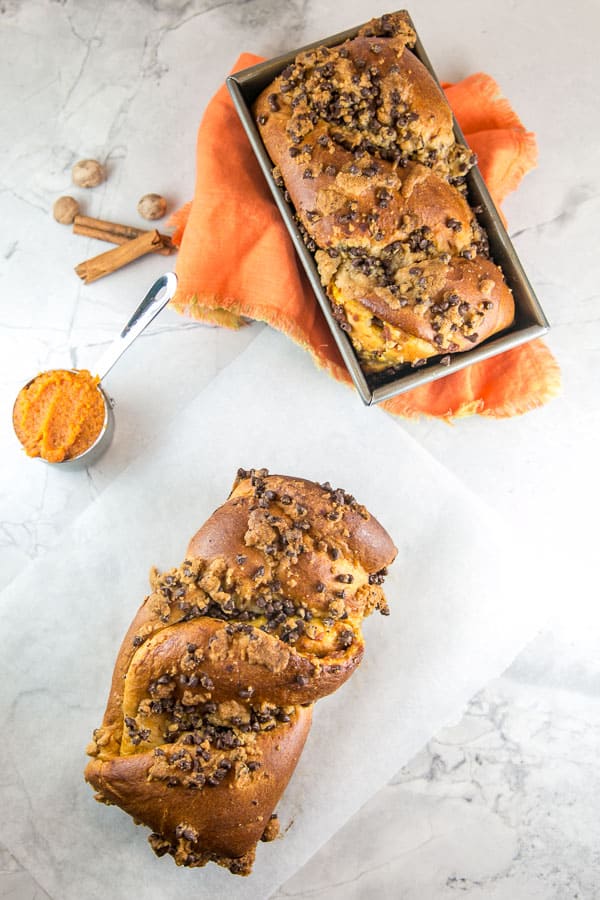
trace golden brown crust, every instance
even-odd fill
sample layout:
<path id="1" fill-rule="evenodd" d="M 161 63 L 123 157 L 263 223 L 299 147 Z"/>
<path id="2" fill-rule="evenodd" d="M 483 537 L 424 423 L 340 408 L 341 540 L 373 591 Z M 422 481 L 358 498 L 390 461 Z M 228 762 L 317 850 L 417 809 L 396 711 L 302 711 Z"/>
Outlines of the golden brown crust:
<path id="1" fill-rule="evenodd" d="M 275 475 L 268 475 L 263 478 L 264 492 L 274 492 L 277 496 L 268 498 L 269 507 L 278 515 L 284 515 L 297 520 L 308 519 L 311 526 L 309 530 L 317 541 L 323 540 L 330 547 L 335 546 L 346 555 L 350 556 L 371 575 L 390 563 L 396 552 L 394 545 L 388 533 L 374 517 L 347 492 L 301 478 Z M 238 475 L 227 503 L 238 498 L 254 499 L 257 475 L 244 478 Z M 200 536 L 212 521 L 212 516 L 194 537 L 189 548 L 192 553 Z M 305 506 L 306 512 L 299 510 L 298 506 Z M 239 530 L 235 536 L 241 537 Z M 340 528 L 341 521 L 344 527 Z"/>
<path id="2" fill-rule="evenodd" d="M 479 256 L 474 261 L 455 256 L 446 265 L 435 259 L 408 268 L 418 276 L 412 279 L 405 268 L 397 270 L 390 279 L 391 286 L 376 284 L 373 279 L 342 264 L 329 285 L 334 304 L 342 303 L 337 315 L 359 349 L 367 367 L 371 363 L 376 367 L 379 353 L 390 356 L 399 342 L 403 344 L 402 353 L 410 359 L 424 358 L 423 342 L 428 342 L 430 349 L 429 355 L 466 350 L 510 325 L 514 316 L 514 300 L 498 268 L 489 260 Z M 410 340 L 419 345 L 414 357 L 410 355 Z M 356 303 L 372 315 L 356 314 Z"/>
<path id="3" fill-rule="evenodd" d="M 170 853 L 178 864 L 200 866 L 212 860 L 240 875 L 249 873 L 257 840 L 274 836 L 273 810 L 292 773 L 310 727 L 311 703 L 338 688 L 361 661 L 364 648 L 360 622 L 375 609 L 388 613 L 380 584 L 396 551 L 387 533 L 369 513 L 345 492 L 297 478 L 269 476 L 266 470 L 240 470 L 229 498 L 192 538 L 184 564 L 165 573 L 151 572 L 152 591 L 136 615 L 118 655 L 104 719 L 87 751 L 93 758 L 84 773 L 102 802 L 115 803 L 154 831 L 150 841 L 157 854 Z"/>
<path id="4" fill-rule="evenodd" d="M 186 747 L 186 754 L 173 761 L 169 761 L 174 754 L 165 748 L 165 755 L 155 755 L 154 751 L 90 761 L 86 769 L 86 779 L 99 793 L 98 800 L 120 806 L 136 820 L 146 825 L 168 845 L 161 848 L 173 856 L 178 864 L 197 866 L 224 858 L 228 867 L 236 859 L 252 852 L 268 824 L 272 813 L 297 763 L 310 728 L 312 708 L 299 708 L 293 722 L 280 725 L 276 731 L 262 732 L 257 736 L 255 752 L 262 765 L 254 771 L 245 770 L 245 777 L 235 779 L 235 765 L 213 786 L 190 788 L 181 785 L 182 761 L 191 766 L 196 763 L 195 747 Z"/>
<path id="5" fill-rule="evenodd" d="M 449 352 L 468 350 L 513 321 L 514 302 L 500 270 L 487 257 L 487 240 L 464 196 L 465 175 L 474 162 L 472 154 L 454 141 L 451 111 L 435 81 L 407 47 L 414 42 L 414 33 L 401 13 L 368 22 L 355 39 L 333 48 L 321 48 L 301 54 L 257 99 L 254 110 L 264 144 L 276 166 L 275 174 L 294 206 L 309 249 L 316 253 L 321 278 L 333 303 L 336 317 L 348 332 L 366 372 Z M 422 312 L 440 304 L 440 278 L 449 293 L 466 288 L 450 317 L 442 315 L 442 330 Z M 476 301 L 475 285 L 483 265 L 489 270 L 486 277 L 503 286 L 495 290 L 494 308 L 481 317 L 468 308 L 486 303 L 485 295 Z M 401 268 L 412 290 L 405 296 L 412 308 L 388 319 L 387 312 L 395 309 L 392 297 L 386 301 L 384 291 L 395 293 L 394 274 Z M 437 292 L 429 293 L 410 269 L 434 262 L 446 270 L 433 281 Z M 378 308 L 377 317 L 392 328 L 384 340 L 364 311 L 356 308 L 367 298 L 366 309 Z M 455 324 L 460 333 L 451 338 L 445 331 Z M 348 328 L 353 311 L 361 327 Z M 464 316 L 456 312 L 459 307 L 468 311 Z"/>
<path id="6" fill-rule="evenodd" d="M 123 708 L 126 714 L 133 714 L 148 692 L 150 683 L 173 671 L 173 659 L 186 661 L 186 649 L 191 643 L 197 648 L 195 655 L 197 662 L 182 669 L 189 675 L 200 673 L 216 685 L 210 692 L 210 700 L 219 703 L 240 698 L 240 690 L 251 691 L 253 704 L 269 701 L 278 706 L 310 703 L 335 690 L 346 680 L 360 662 L 364 650 L 362 639 L 356 638 L 350 651 L 334 651 L 325 658 L 319 658 L 317 665 L 306 655 L 283 643 L 279 638 L 249 624 L 235 625 L 206 617 L 202 617 L 165 628 L 144 643 L 134 656 L 128 670 Z M 181 697 L 187 689 L 183 684 L 175 693 Z"/>

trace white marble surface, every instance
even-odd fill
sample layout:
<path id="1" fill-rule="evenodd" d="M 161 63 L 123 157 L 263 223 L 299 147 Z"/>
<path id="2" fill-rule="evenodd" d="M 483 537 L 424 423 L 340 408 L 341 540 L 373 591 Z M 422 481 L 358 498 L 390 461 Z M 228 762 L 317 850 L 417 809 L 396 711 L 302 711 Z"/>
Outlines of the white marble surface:
<path id="1" fill-rule="evenodd" d="M 502 900 L 586 900 L 600 896 L 600 828 L 597 812 L 600 799 L 600 777 L 597 764 L 600 723 L 598 636 L 574 643 L 543 632 L 501 678 L 493 681 L 474 697 L 459 724 L 444 729 L 343 827 L 333 839 L 275 895 L 276 900 L 287 898 L 390 900 L 449 900 L 463 897 Z"/>
<path id="2" fill-rule="evenodd" d="M 140 886 L 147 900 L 162 900 L 163 894 L 193 887 L 210 900 L 249 900 L 270 895 L 291 876 L 440 728 L 455 721 L 479 686 L 503 671 L 534 632 L 543 614 L 543 604 L 534 594 L 527 537 L 510 533 L 503 521 L 379 409 L 356 408 L 352 392 L 306 365 L 304 352 L 275 331 L 267 330 L 172 421 L 174 426 L 123 472 L 62 536 L 60 549 L 34 562 L 0 594 L 0 615 L 5 625 L 0 677 L 19 685 L 7 704 L 0 702 L 0 729 L 5 732 L 7 810 L 0 820 L 0 841 L 20 848 L 23 862 L 52 895 L 77 900 L 84 884 L 88 900 L 102 900 L 107 883 L 115 900 L 125 899 Z M 385 582 L 392 615 L 372 617 L 365 626 L 367 650 L 359 670 L 344 688 L 316 705 L 314 723 L 298 767 L 278 807 L 284 839 L 280 845 L 260 847 L 250 880 L 234 878 L 213 866 L 200 877 L 150 857 L 144 829 L 134 829 L 122 812 L 97 806 L 82 778 L 82 749 L 102 715 L 109 675 L 114 663 L 116 635 L 122 634 L 147 586 L 145 570 L 150 559 L 163 569 L 180 560 L 185 540 L 224 498 L 239 461 L 240 445 L 227 436 L 232 421 L 244 438 L 244 459 L 258 459 L 273 472 L 298 472 L 321 483 L 335 471 L 337 482 L 352 487 L 396 539 L 399 554 Z M 35 744 L 44 721 L 44 768 L 36 757 L 19 753 L 23 740 Z M 378 479 L 372 479 L 372 447 L 377 447 Z M 147 491 L 157 472 L 162 473 L 160 490 Z M 205 422 L 211 422 L 212 443 L 202 440 Z M 346 437 L 349 419 L 356 423 L 351 444 Z M 278 372 L 278 394 L 272 393 L 272 372 Z M 422 564 L 435 547 L 435 561 Z M 69 855 L 68 871 L 59 863 Z M 93 645 L 94 654 L 80 651 Z"/>
<path id="3" fill-rule="evenodd" d="M 600 896 L 597 821 L 598 783 L 593 764 L 599 748 L 598 714 L 596 544 L 598 490 L 596 441 L 599 437 L 600 273 L 596 237 L 600 200 L 596 45 L 600 9 L 594 0 L 582 0 L 575 9 L 525 0 L 508 3 L 422 0 L 411 11 L 439 75 L 450 80 L 483 68 L 495 76 L 540 144 L 540 166 L 504 206 L 516 245 L 554 327 L 548 340 L 564 368 L 563 398 L 521 419 L 497 423 L 474 419 L 450 428 L 437 422 L 397 423 L 486 501 L 512 520 L 542 534 L 545 546 L 532 563 L 552 570 L 564 600 L 548 611 L 550 628 L 507 672 L 475 698 L 458 728 L 440 735 L 280 892 L 282 896 L 419 897 L 552 898 Z M 147 258 L 99 283 L 82 287 L 71 267 L 102 247 L 55 224 L 48 213 L 56 196 L 70 191 L 69 170 L 76 157 L 95 156 L 108 163 L 109 181 L 92 192 L 76 191 L 90 215 L 140 224 L 134 209 L 140 194 L 162 191 L 174 207 L 188 198 L 192 189 L 195 134 L 201 109 L 239 52 L 246 49 L 269 55 L 343 28 L 388 8 L 386 3 L 277 2 L 93 2 L 89 0 L 5 0 L 0 5 L 0 182 L 1 366 L 0 578 L 3 586 L 60 540 L 63 529 L 100 494 L 260 331 L 257 326 L 236 334 L 203 328 L 166 312 L 112 374 L 109 387 L 117 402 L 118 433 L 110 453 L 89 472 L 63 474 L 22 458 L 8 424 L 14 394 L 32 373 L 52 365 L 91 364 L 165 262 Z M 21 866 L 22 848 L 7 846 L 0 856 L 0 897 L 44 897 L 44 888 Z"/>
<path id="4" fill-rule="evenodd" d="M 147 900 L 161 900 L 165 893 L 193 886 L 199 896 L 216 900 L 247 900 L 268 896 L 292 875 L 438 730 L 458 717 L 478 687 L 504 670 L 535 630 L 544 609 L 534 594 L 525 535 L 506 535 L 506 524 L 381 410 L 357 408 L 351 391 L 306 365 L 304 353 L 280 334 L 268 329 L 175 418 L 171 429 L 123 472 L 61 537 L 62 548 L 34 562 L 0 594 L 0 615 L 5 627 L 0 677 L 19 685 L 0 725 L 5 731 L 7 809 L 0 821 L 0 841 L 20 847 L 24 862 L 51 894 L 66 900 L 79 900 L 82 883 L 90 900 L 102 900 L 107 884 L 116 900 L 127 897 L 139 886 Z M 385 581 L 392 611 L 389 617 L 374 616 L 365 626 L 367 650 L 359 670 L 340 692 L 319 702 L 302 759 L 278 807 L 284 839 L 279 846 L 260 847 L 250 880 L 234 878 L 213 866 L 200 877 L 149 857 L 144 829 L 134 829 L 120 810 L 98 807 L 81 776 L 83 747 L 102 716 L 106 689 L 115 654 L 115 636 L 124 632 L 141 596 L 145 596 L 148 559 L 165 568 L 180 560 L 185 540 L 224 498 L 239 461 L 240 445 L 226 436 L 232 421 L 244 439 L 244 459 L 258 460 L 274 472 L 299 472 L 320 482 L 331 476 L 334 459 L 337 482 L 349 486 L 397 539 L 398 557 Z M 33 755 L 20 754 L 22 741 L 36 743 L 40 721 L 44 722 L 44 769 Z M 435 573 L 422 560 L 428 548 L 435 548 Z M 372 479 L 372 447 L 377 447 L 378 479 Z M 214 444 L 202 440 L 206 421 L 211 423 Z M 67 853 L 71 858 L 68 874 L 55 865 Z M 146 488 L 162 472 L 160 491 Z M 356 422 L 351 444 L 347 437 L 347 422 Z M 272 372 L 278 372 L 278 393 L 272 391 Z M 68 622 L 68 630 L 57 629 L 58 622 Z M 53 653 L 46 652 L 52 634 Z M 93 655 L 80 651 L 93 645 Z"/>

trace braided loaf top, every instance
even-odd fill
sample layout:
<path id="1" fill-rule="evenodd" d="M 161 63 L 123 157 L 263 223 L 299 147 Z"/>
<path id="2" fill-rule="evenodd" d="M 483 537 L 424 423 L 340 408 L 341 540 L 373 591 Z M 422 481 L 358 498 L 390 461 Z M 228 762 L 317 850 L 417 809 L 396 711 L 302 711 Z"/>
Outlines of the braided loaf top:
<path id="1" fill-rule="evenodd" d="M 275 165 L 274 176 L 293 204 L 307 245 L 314 253 L 338 323 L 348 333 L 366 372 L 375 372 L 407 362 L 418 363 L 432 356 L 466 350 L 511 324 L 514 316 L 514 301 L 500 269 L 489 259 L 486 237 L 465 197 L 465 177 L 476 157 L 454 139 L 451 109 L 428 71 L 407 48 L 416 38 L 404 12 L 371 20 L 354 39 L 334 48 L 321 47 L 301 53 L 257 99 L 254 110 L 262 139 Z"/>
<path id="2" fill-rule="evenodd" d="M 115 803 L 154 830 L 150 842 L 158 854 L 170 853 L 179 865 L 200 866 L 212 860 L 241 875 L 250 872 L 257 841 L 274 835 L 273 811 L 294 769 L 310 727 L 312 702 L 335 690 L 351 675 L 363 656 L 362 619 L 374 610 L 389 611 L 380 585 L 396 549 L 380 524 L 346 492 L 300 479 L 266 474 L 266 470 L 240 470 L 229 500 L 212 515 L 192 539 L 183 565 L 164 573 L 151 571 L 152 591 L 139 610 L 120 648 L 102 726 L 94 732 L 86 775 L 102 802 Z"/>

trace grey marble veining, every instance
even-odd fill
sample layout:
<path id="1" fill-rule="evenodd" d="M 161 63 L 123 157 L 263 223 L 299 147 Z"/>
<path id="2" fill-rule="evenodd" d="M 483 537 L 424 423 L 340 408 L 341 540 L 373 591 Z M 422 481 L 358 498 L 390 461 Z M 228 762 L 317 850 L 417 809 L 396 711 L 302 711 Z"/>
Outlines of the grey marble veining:
<path id="1" fill-rule="evenodd" d="M 30 872 L 23 868 L 11 853 L 4 848 L 0 847 L 0 896 L 14 900 L 49 900 L 49 896 L 37 882 Z"/>
<path id="2" fill-rule="evenodd" d="M 496 680 L 474 697 L 460 723 L 441 732 L 377 794 L 319 853 L 274 895 L 273 900 L 319 900 L 323 898 L 357 900 L 433 900 L 459 897 L 540 900 L 590 900 L 600 895 L 600 829 L 597 813 L 600 797 L 600 778 L 597 761 L 600 732 L 600 697 L 597 634 L 575 643 L 546 632 L 525 649 L 502 678 Z M 22 900 L 45 900 L 49 895 L 6 849 L 0 852 L 0 896 Z"/>
<path id="3" fill-rule="evenodd" d="M 493 508 L 541 537 L 532 565 L 552 570 L 563 596 L 548 612 L 549 628 L 517 658 L 507 673 L 482 689 L 457 725 L 443 730 L 381 791 L 275 896 L 419 900 L 468 896 L 478 900 L 592 900 L 600 896 L 598 752 L 600 748 L 596 520 L 600 497 L 596 458 L 600 424 L 598 363 L 600 348 L 600 261 L 595 244 L 600 208 L 597 48 L 600 8 L 595 0 L 583 0 L 573 9 L 554 1 L 512 0 L 508 3 L 424 0 L 409 7 L 440 77 L 452 80 L 481 69 L 492 73 L 540 144 L 540 164 L 504 206 L 515 244 L 554 327 L 548 339 L 565 375 L 563 397 L 524 418 L 492 423 L 474 419 L 449 427 L 439 422 L 397 423 Z M 54 223 L 48 211 L 57 195 L 75 192 L 89 215 L 142 225 L 134 210 L 141 193 L 163 192 L 174 209 L 193 192 L 195 134 L 202 109 L 239 53 L 248 50 L 270 56 L 388 10 L 388 2 L 317 0 L 130 0 L 20 0 L 0 1 L 0 354 L 0 456 L 0 588 L 59 542 L 62 533 L 199 393 L 260 333 L 260 325 L 234 333 L 209 329 L 166 312 L 111 374 L 108 386 L 117 403 L 117 434 L 109 455 L 87 472 L 67 475 L 22 458 L 8 424 L 16 390 L 35 372 L 54 365 L 91 365 L 168 259 L 146 259 L 89 287 L 79 284 L 72 266 L 105 248 Z M 23 864 L 23 844 L 0 848 L 0 898 L 43 900 L 49 895 Z M 72 191 L 69 172 L 73 161 L 93 155 L 107 164 L 108 181 L 93 192 Z M 0 774 L 0 799 L 11 796 Z"/>
<path id="4" fill-rule="evenodd" d="M 274 900 L 286 898 L 381 898 L 385 900 L 448 900 L 455 897 L 542 900 L 592 900 L 600 895 L 600 829 L 597 812 L 600 796 L 600 775 L 597 764 L 600 733 L 597 639 L 575 645 L 546 632 L 528 646 L 502 678 L 495 680 L 474 697 L 459 724 L 443 730 L 304 867 L 275 896 Z"/>
<path id="5" fill-rule="evenodd" d="M 398 556 L 385 582 L 392 607 L 390 617 L 374 617 L 365 625 L 366 654 L 360 669 L 343 689 L 315 706 L 313 726 L 300 763 L 278 807 L 285 839 L 273 846 L 260 847 L 251 879 L 231 879 L 229 874 L 210 866 L 197 884 L 213 900 L 248 900 L 269 895 L 291 876 L 442 726 L 457 719 L 475 691 L 504 669 L 534 632 L 543 610 L 540 604 L 523 606 L 533 587 L 521 541 L 507 534 L 505 524 L 381 411 L 355 406 L 354 394 L 308 365 L 304 352 L 277 333 L 267 330 L 174 420 L 173 429 L 116 479 L 65 533 L 61 548 L 30 565 L 0 596 L 5 636 L 0 676 L 9 696 L 0 696 L 0 728 L 5 734 L 7 810 L 0 820 L 0 837 L 49 893 L 67 900 L 80 900 L 76 884 L 85 883 L 89 900 L 100 900 L 109 884 L 117 900 L 139 886 L 149 900 L 193 884 L 197 873 L 179 870 L 150 856 L 142 833 L 118 810 L 99 809 L 82 779 L 83 748 L 103 709 L 98 687 L 108 682 L 116 641 L 147 587 L 138 563 L 155 559 L 163 568 L 182 556 L 182 533 L 189 535 L 221 500 L 239 463 L 240 447 L 227 434 L 233 421 L 244 436 L 244 454 L 278 472 L 301 472 L 322 483 L 331 474 L 334 457 L 337 482 L 351 486 L 398 540 Z M 423 543 L 437 547 L 436 567 L 444 576 L 442 585 L 422 563 Z M 37 756 L 21 755 L 21 744 L 36 746 L 40 740 L 40 723 L 44 723 L 44 770 L 37 765 Z M 378 482 L 372 482 L 371 447 L 378 446 Z M 259 409 L 265 422 L 278 420 L 277 430 L 255 428 Z M 357 423 L 351 447 L 344 436 L 349 420 Z M 213 447 L 202 439 L 206 421 L 214 431 Z M 272 372 L 279 372 L 277 397 L 272 394 Z M 161 489 L 147 491 L 158 472 Z M 340 790 L 340 772 L 353 790 Z M 507 555 L 515 560 L 511 570 L 502 566 Z M 406 528 L 405 509 L 414 511 Z M 70 859 L 68 873 L 58 862 Z"/>

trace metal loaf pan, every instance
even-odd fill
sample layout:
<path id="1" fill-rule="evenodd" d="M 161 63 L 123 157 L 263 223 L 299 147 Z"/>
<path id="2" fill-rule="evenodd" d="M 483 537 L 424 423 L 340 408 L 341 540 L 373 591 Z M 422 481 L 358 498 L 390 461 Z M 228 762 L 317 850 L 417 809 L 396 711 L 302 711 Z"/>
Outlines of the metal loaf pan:
<path id="1" fill-rule="evenodd" d="M 478 218 L 488 234 L 491 257 L 501 268 L 515 299 L 515 319 L 510 328 L 489 338 L 473 349 L 453 354 L 449 365 L 440 364 L 441 355 L 432 358 L 422 367 L 414 368 L 407 364 L 397 369 L 371 376 L 364 373 L 348 336 L 339 326 L 333 316 L 329 300 L 321 283 L 313 255 L 304 244 L 295 219 L 293 206 L 286 202 L 272 175 L 273 164 L 262 142 L 252 111 L 252 105 L 258 96 L 300 52 L 320 46 L 335 46 L 355 37 L 362 26 L 357 26 L 246 69 L 228 77 L 227 85 L 254 152 L 270 188 L 339 350 L 362 400 L 367 405 L 380 402 L 418 386 L 444 377 L 450 373 L 539 337 L 548 330 L 549 324 L 530 284 L 477 166 L 470 170 L 467 177 L 468 197 L 471 206 L 481 208 Z M 412 51 L 426 67 L 439 85 L 438 80 L 417 33 L 417 41 Z M 454 118 L 454 130 L 457 141 L 466 144 L 463 133 Z"/>

